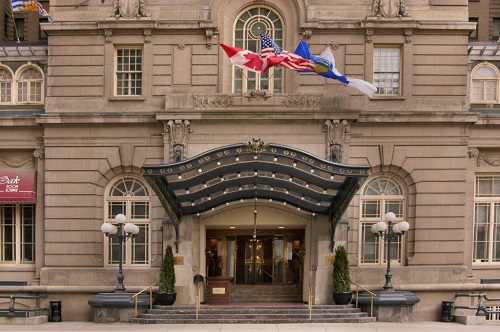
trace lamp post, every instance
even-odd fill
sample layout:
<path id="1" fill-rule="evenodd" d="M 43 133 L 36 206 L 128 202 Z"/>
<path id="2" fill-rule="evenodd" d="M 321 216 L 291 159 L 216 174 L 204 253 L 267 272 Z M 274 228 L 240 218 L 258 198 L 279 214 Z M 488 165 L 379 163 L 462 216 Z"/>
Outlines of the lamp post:
<path id="1" fill-rule="evenodd" d="M 125 293 L 125 288 L 123 283 L 124 277 L 122 268 L 123 262 L 123 244 L 130 238 L 132 238 L 139 233 L 139 227 L 132 223 L 126 223 L 127 217 L 123 214 L 116 214 L 115 219 L 117 226 L 106 222 L 101 226 L 101 230 L 107 237 L 112 239 L 116 239 L 118 243 L 118 252 L 119 266 L 117 278 L 118 284 L 116 288 L 115 293 Z"/>
<path id="2" fill-rule="evenodd" d="M 393 291 L 391 265 L 391 245 L 392 241 L 397 239 L 403 236 L 405 232 L 409 229 L 409 223 L 406 221 L 402 221 L 398 223 L 395 223 L 396 219 L 396 215 L 392 212 L 388 212 L 385 216 L 385 221 L 381 221 L 374 224 L 371 228 L 371 232 L 376 236 L 387 242 L 387 253 L 386 257 L 387 263 L 387 269 L 385 277 L 386 279 L 385 285 L 382 287 L 386 291 Z"/>

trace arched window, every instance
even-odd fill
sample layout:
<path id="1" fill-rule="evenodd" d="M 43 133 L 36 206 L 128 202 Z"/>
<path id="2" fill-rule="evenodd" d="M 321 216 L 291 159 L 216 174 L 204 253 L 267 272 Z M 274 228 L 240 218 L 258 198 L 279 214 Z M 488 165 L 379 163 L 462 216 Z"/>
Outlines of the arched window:
<path id="1" fill-rule="evenodd" d="M 37 68 L 33 66 L 28 65 L 27 67 L 22 67 L 20 72 L 17 78 L 17 103 L 32 103 L 39 104 L 43 102 L 43 76 L 41 71 Z"/>
<path id="2" fill-rule="evenodd" d="M 12 90 L 13 76 L 11 72 L 8 68 L 0 66 L 0 104 L 10 104 L 12 101 Z"/>
<path id="3" fill-rule="evenodd" d="M 475 67 L 472 72 L 471 75 L 472 80 L 471 103 L 498 103 L 499 87 L 499 77 L 500 77 L 498 69 L 494 66 L 488 63 L 484 63 Z"/>
<path id="4" fill-rule="evenodd" d="M 266 34 L 275 41 L 278 45 L 282 46 L 283 36 L 283 23 L 281 18 L 276 12 L 269 8 L 265 7 L 250 7 L 245 10 L 237 17 L 234 28 L 234 43 L 235 47 L 242 48 L 260 54 L 261 51 L 260 34 Z M 281 67 L 277 66 L 270 68 L 265 74 L 261 74 L 241 69 L 233 66 L 233 92 L 245 92 L 251 90 L 266 90 L 272 92 L 281 92 L 283 77 L 283 71 Z"/>
<path id="5" fill-rule="evenodd" d="M 380 265 L 385 263 L 386 249 L 386 244 L 373 234 L 370 229 L 373 224 L 382 220 L 387 212 L 391 212 L 395 213 L 398 222 L 406 219 L 405 211 L 406 201 L 404 191 L 400 183 L 394 178 L 386 175 L 382 175 L 371 179 L 363 187 L 361 193 L 360 235 L 360 264 L 367 264 Z M 403 245 L 400 237 L 392 241 L 391 246 L 391 262 L 397 261 L 398 263 L 402 263 Z"/>
<path id="6" fill-rule="evenodd" d="M 114 217 L 118 214 L 124 214 L 127 218 L 127 222 L 132 222 L 139 227 L 140 231 L 134 238 L 125 242 L 123 253 L 123 262 L 124 266 L 149 266 L 151 254 L 151 221 L 151 194 L 144 181 L 136 177 L 126 176 L 112 183 L 108 188 L 106 198 L 106 217 L 104 222 L 115 223 Z M 118 264 L 118 244 L 110 238 L 105 237 L 105 247 L 109 248 L 105 252 L 105 259 L 106 265 L 113 265 Z"/>

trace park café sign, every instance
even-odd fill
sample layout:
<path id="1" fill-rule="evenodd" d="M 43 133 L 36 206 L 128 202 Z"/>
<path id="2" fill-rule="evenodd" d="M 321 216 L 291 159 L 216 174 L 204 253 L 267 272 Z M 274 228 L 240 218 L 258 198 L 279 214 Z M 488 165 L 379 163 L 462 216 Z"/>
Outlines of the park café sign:
<path id="1" fill-rule="evenodd" d="M 27 202 L 36 203 L 36 172 L 32 171 L 8 171 L 0 170 L 0 202 Z"/>

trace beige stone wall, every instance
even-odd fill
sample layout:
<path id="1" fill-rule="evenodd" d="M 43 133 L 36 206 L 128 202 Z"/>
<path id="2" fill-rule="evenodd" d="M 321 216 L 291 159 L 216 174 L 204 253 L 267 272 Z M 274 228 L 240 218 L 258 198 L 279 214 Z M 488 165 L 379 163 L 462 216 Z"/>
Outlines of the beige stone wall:
<path id="1" fill-rule="evenodd" d="M 417 319 L 438 320 L 441 301 L 454 299 L 454 293 L 466 286 L 468 290 L 488 289 L 476 283 L 483 278 L 494 278 L 499 273 L 495 267 L 480 268 L 472 264 L 472 230 L 474 177 L 476 173 L 497 173 L 496 163 L 477 165 L 477 157 L 470 157 L 470 148 L 477 148 L 480 156 L 498 157 L 498 121 L 468 111 L 467 90 L 467 36 L 469 31 L 467 1 L 457 0 L 407 1 L 410 17 L 391 19 L 366 19 L 372 8 L 372 1 L 281 0 L 268 3 L 277 7 L 285 21 L 286 30 L 283 47 L 291 51 L 304 32 L 313 52 L 319 52 L 331 42 L 339 71 L 350 77 L 372 81 L 373 49 L 378 46 L 401 46 L 403 51 L 402 98 L 370 100 L 352 89 L 313 74 L 306 75 L 285 71 L 286 91 L 269 98 L 248 98 L 231 94 L 231 67 L 214 39 L 207 38 L 207 32 L 214 31 L 222 42 L 232 44 L 233 20 L 243 7 L 253 5 L 254 1 L 168 1 L 146 0 L 149 17 L 134 19 L 107 18 L 113 1 L 90 0 L 86 6 L 78 6 L 81 0 L 54 0 L 50 9 L 56 22 L 46 27 L 49 36 L 49 49 L 46 111 L 26 123 L 15 120 L 0 120 L 0 151 L 32 151 L 44 144 L 43 174 L 40 185 L 45 193 L 39 201 L 42 250 L 38 251 L 37 269 L 29 274 L 39 278 L 40 287 L 32 290 L 50 292 L 50 299 L 62 299 L 66 320 L 91 319 L 89 298 L 98 291 L 112 291 L 116 285 L 116 268 L 105 268 L 103 261 L 103 236 L 99 229 L 103 221 L 105 187 L 116 177 L 130 172 L 139 176 L 143 164 L 160 164 L 168 160 L 169 140 L 165 124 L 170 120 L 189 120 L 192 130 L 187 147 L 189 158 L 214 148 L 259 137 L 266 141 L 295 147 L 324 158 L 326 154 L 325 120 L 348 120 L 350 127 L 345 144 L 346 164 L 370 165 L 372 174 L 390 173 L 407 185 L 410 231 L 405 235 L 407 254 L 402 265 L 393 266 L 395 288 L 415 290 L 422 300 L 414 311 Z M 194 304 L 195 292 L 192 276 L 204 270 L 204 245 L 206 225 L 225 225 L 235 212 L 229 208 L 213 214 L 183 217 L 180 224 L 179 251 L 174 254 L 184 262 L 176 267 L 178 304 Z M 330 225 L 326 216 L 308 217 L 294 212 L 272 211 L 270 204 L 266 209 L 269 219 L 300 221 L 306 232 L 307 254 L 305 280 L 313 282 L 315 303 L 331 303 Z M 117 45 L 142 45 L 144 49 L 143 96 L 136 98 L 113 97 L 114 51 Z M 167 218 L 159 200 L 155 198 L 153 210 L 151 268 L 125 268 L 125 287 L 135 291 L 156 282 L 163 248 L 176 240 L 172 226 L 162 223 Z M 344 216 L 350 227 L 337 236 L 348 246 L 353 281 L 378 290 L 384 282 L 385 266 L 369 267 L 358 265 L 360 199 L 356 196 Z M 213 103 L 216 98 L 233 101 L 229 106 Z"/>

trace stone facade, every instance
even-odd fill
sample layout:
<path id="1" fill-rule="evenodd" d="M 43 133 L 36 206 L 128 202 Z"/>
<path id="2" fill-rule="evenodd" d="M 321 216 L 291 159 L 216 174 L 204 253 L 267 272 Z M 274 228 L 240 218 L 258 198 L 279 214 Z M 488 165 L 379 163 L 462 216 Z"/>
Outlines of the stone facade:
<path id="1" fill-rule="evenodd" d="M 371 175 L 391 174 L 406 187 L 406 215 L 411 227 L 405 238 L 405 254 L 401 263 L 393 266 L 394 288 L 414 291 L 421 299 L 412 313 L 416 320 L 439 320 L 442 301 L 453 301 L 456 292 L 483 290 L 492 296 L 500 293 L 500 284 L 480 284 L 480 280 L 497 278 L 499 265 L 473 265 L 474 184 L 476 174 L 499 174 L 499 115 L 470 110 L 468 95 L 468 36 L 475 24 L 469 23 L 468 1 L 461 0 L 399 1 L 398 11 L 379 9 L 388 1 L 276 0 L 125 1 L 128 5 L 141 4 L 134 9 L 118 7 L 119 1 L 51 0 L 49 9 L 54 22 L 41 25 L 48 36 L 48 50 L 44 110 L 32 115 L 26 106 L 0 106 L 0 156 L 11 155 L 14 160 L 35 153 L 33 168 L 37 171 L 36 262 L 28 267 L 1 266 L 2 280 L 27 280 L 24 291 L 48 293 L 48 300 L 63 300 L 64 320 L 93 320 L 88 299 L 97 292 L 112 291 L 116 282 L 116 267 L 105 264 L 105 238 L 99 229 L 106 218 L 105 193 L 112 180 L 128 175 L 141 176 L 141 166 L 168 163 L 175 159 L 177 148 L 183 160 L 217 147 L 244 142 L 254 137 L 304 150 L 322 158 L 331 158 L 332 146 L 341 152 L 342 164 L 371 166 Z M 375 96 L 371 99 L 344 85 L 317 75 L 286 72 L 283 91 L 269 95 L 232 93 L 232 69 L 216 40 L 232 46 L 234 20 L 245 7 L 266 6 L 279 12 L 285 23 L 282 48 L 292 51 L 301 36 L 316 54 L 327 45 L 333 49 L 337 69 L 346 76 L 373 82 L 374 49 L 379 46 L 396 45 L 402 50 L 401 93 L 395 97 Z M 313 284 L 315 304 L 331 303 L 330 226 L 327 216 L 314 216 L 271 203 L 260 203 L 263 214 L 262 227 L 276 226 L 276 220 L 304 230 L 304 299 L 308 299 L 308 282 Z M 197 215 L 184 215 L 180 223 L 176 290 L 178 304 L 195 304 L 193 276 L 205 272 L 206 229 L 227 227 L 237 218 L 240 226 L 252 227 L 252 206 L 247 203 Z M 125 267 L 125 283 L 128 291 L 137 291 L 157 281 L 164 247 L 175 240 L 174 229 L 165 220 L 167 216 L 157 196 L 152 199 L 150 261 L 145 267 Z M 360 225 L 361 197 L 356 194 L 343 218 L 348 224 L 337 233 L 338 243 L 347 245 L 354 281 L 371 289 L 379 289 L 384 282 L 385 264 L 369 265 L 360 263 Z M 142 94 L 129 97 L 115 95 L 115 48 L 130 45 L 143 47 Z M 344 130 L 338 139 L 327 129 L 334 124 L 342 124 Z"/>

